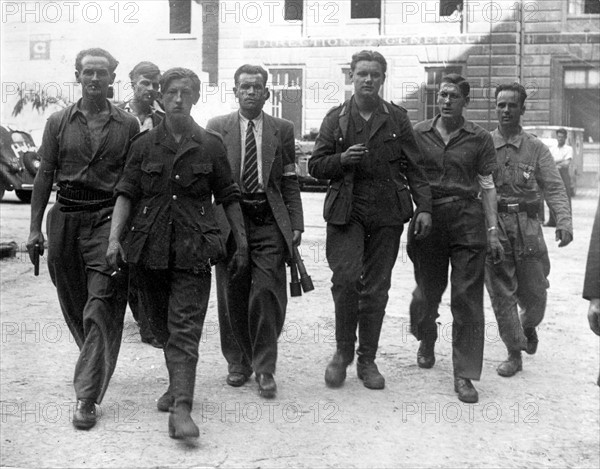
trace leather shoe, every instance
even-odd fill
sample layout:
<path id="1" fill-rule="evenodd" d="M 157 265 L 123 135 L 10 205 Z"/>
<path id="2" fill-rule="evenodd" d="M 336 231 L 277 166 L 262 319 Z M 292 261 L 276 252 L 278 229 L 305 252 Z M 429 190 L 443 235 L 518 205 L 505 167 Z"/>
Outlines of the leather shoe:
<path id="1" fill-rule="evenodd" d="M 509 377 L 514 376 L 517 372 L 522 371 L 522 360 L 520 352 L 510 352 L 508 357 L 506 361 L 504 361 L 498 366 L 497 371 L 498 375 L 505 377 Z"/>
<path id="2" fill-rule="evenodd" d="M 91 428 L 96 424 L 97 418 L 94 400 L 90 399 L 78 399 L 75 412 L 73 416 L 73 424 L 75 428 L 80 429 L 87 430 Z"/>
<path id="3" fill-rule="evenodd" d="M 325 374 L 325 382 L 328 387 L 335 388 L 341 387 L 346 378 L 346 368 L 353 360 L 353 351 L 349 358 L 344 356 L 338 349 L 327 366 Z"/>
<path id="4" fill-rule="evenodd" d="M 173 406 L 174 402 L 174 397 L 171 395 L 169 390 L 168 390 L 158 399 L 157 404 L 157 409 L 162 412 L 169 412 L 170 408 Z"/>
<path id="5" fill-rule="evenodd" d="M 460 401 L 467 403 L 478 403 L 478 393 L 472 384 L 470 379 L 455 377 L 454 382 L 454 390 L 458 393 L 458 397 Z"/>
<path id="6" fill-rule="evenodd" d="M 155 337 L 150 337 L 152 338 L 141 338 L 141 340 L 142 342 L 150 345 L 156 348 L 163 349 L 163 344 L 158 341 Z"/>
<path id="7" fill-rule="evenodd" d="M 199 438 L 199 429 L 191 417 L 191 406 L 187 403 L 183 403 L 177 402 L 170 410 L 169 420 L 168 422 L 169 436 L 174 439 Z"/>
<path id="8" fill-rule="evenodd" d="M 536 353 L 538 345 L 539 340 L 537 334 L 536 329 L 532 327 L 533 328 L 525 328 L 524 333 L 527 339 L 526 353 L 532 355 Z"/>
<path id="9" fill-rule="evenodd" d="M 259 388 L 259 393 L 261 397 L 268 398 L 274 398 L 276 394 L 277 390 L 276 383 L 272 374 L 270 373 L 260 373 L 256 375 L 256 380 L 258 384 Z"/>
<path id="10" fill-rule="evenodd" d="M 226 380 L 227 384 L 234 387 L 239 387 L 243 385 L 248 381 L 249 377 L 246 375 L 240 372 L 230 372 L 227 377 Z"/>
<path id="11" fill-rule="evenodd" d="M 357 374 L 358 378 L 362 380 L 365 387 L 372 389 L 383 389 L 385 386 L 385 379 L 380 373 L 374 361 L 370 360 L 365 362 L 357 361 Z"/>
<path id="12" fill-rule="evenodd" d="M 420 368 L 428 369 L 433 367 L 436 361 L 434 352 L 435 342 L 423 340 L 421 340 L 417 355 L 417 363 Z"/>

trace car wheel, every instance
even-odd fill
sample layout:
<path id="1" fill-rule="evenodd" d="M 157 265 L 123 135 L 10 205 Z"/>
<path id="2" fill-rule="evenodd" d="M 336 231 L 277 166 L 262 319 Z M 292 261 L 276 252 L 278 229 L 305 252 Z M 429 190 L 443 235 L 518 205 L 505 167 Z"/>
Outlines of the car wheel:
<path id="1" fill-rule="evenodd" d="M 31 201 L 32 195 L 32 191 L 24 190 L 15 190 L 15 192 L 17 196 L 22 202 L 26 203 L 30 203 Z"/>

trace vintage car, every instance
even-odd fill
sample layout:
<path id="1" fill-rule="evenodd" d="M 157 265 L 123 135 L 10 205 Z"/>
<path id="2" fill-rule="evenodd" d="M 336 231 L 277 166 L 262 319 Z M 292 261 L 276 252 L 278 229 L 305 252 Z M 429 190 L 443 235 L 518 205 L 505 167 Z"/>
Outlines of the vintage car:
<path id="1" fill-rule="evenodd" d="M 573 158 L 569 167 L 569 171 L 571 186 L 571 196 L 575 196 L 578 188 L 583 171 L 583 163 L 584 145 L 583 141 L 584 129 L 580 128 L 562 126 L 548 125 L 528 125 L 523 127 L 524 130 L 535 135 L 552 150 L 552 148 L 557 146 L 556 131 L 560 128 L 564 128 L 567 132 L 567 139 L 566 144 L 573 147 Z"/>
<path id="2" fill-rule="evenodd" d="M 310 159 L 315 142 L 310 140 L 296 140 L 295 148 L 296 170 L 301 191 L 302 190 L 326 190 L 328 185 L 328 180 L 317 179 L 311 176 L 308 171 L 308 160 Z"/>
<path id="3" fill-rule="evenodd" d="M 18 130 L 9 125 L 2 124 L 0 127 L 0 201 L 3 197 L 6 190 L 10 191 L 14 190 L 18 198 L 25 203 L 30 203 L 32 194 L 34 180 L 40 165 L 40 159 L 37 153 L 37 149 L 31 135 L 25 131 Z"/>

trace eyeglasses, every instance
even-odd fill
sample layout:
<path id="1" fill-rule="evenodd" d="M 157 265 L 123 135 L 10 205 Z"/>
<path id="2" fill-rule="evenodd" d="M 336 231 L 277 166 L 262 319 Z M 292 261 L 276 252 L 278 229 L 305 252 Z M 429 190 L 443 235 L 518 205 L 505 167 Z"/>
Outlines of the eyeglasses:
<path id="1" fill-rule="evenodd" d="M 463 97 L 461 95 L 450 93 L 444 91 L 442 92 L 438 92 L 437 96 L 439 97 L 437 98 L 444 100 L 448 99 L 452 102 L 454 102 L 459 100 Z"/>

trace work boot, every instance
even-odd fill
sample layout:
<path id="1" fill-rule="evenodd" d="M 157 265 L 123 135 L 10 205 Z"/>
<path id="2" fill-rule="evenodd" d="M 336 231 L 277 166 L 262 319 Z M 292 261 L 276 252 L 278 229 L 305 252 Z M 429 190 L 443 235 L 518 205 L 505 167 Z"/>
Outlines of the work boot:
<path id="1" fill-rule="evenodd" d="M 377 366 L 373 360 L 361 360 L 357 361 L 357 372 L 358 378 L 362 380 L 365 387 L 372 389 L 383 389 L 385 386 L 385 379 L 380 373 Z"/>
<path id="2" fill-rule="evenodd" d="M 169 412 L 171 406 L 172 407 L 174 403 L 174 398 L 170 392 L 170 388 L 158 399 L 157 404 L 157 409 L 162 412 Z"/>
<path id="3" fill-rule="evenodd" d="M 353 361 L 354 355 L 353 350 L 346 352 L 338 349 L 327 366 L 325 374 L 325 382 L 328 387 L 335 388 L 342 386 L 346 378 L 346 367 Z"/>
<path id="4" fill-rule="evenodd" d="M 497 368 L 497 372 L 499 376 L 505 377 L 509 377 L 514 376 L 517 372 L 522 371 L 522 359 L 520 350 L 515 352 L 511 351 L 508 356 L 507 360 L 502 362 Z"/>
<path id="5" fill-rule="evenodd" d="M 539 341 L 535 327 L 524 328 L 524 333 L 527 339 L 526 353 L 532 355 L 536 353 Z"/>
<path id="6" fill-rule="evenodd" d="M 466 378 L 454 377 L 454 389 L 458 394 L 458 399 L 463 402 L 468 403 L 478 403 L 478 393 L 472 384 L 471 380 Z"/>
<path id="7" fill-rule="evenodd" d="M 199 429 L 190 416 L 192 406 L 190 401 L 186 399 L 178 399 L 174 404 L 170 411 L 168 426 L 169 426 L 169 436 L 174 439 L 197 438 L 199 437 Z"/>
<path id="8" fill-rule="evenodd" d="M 417 363 L 420 368 L 428 369 L 433 367 L 435 363 L 435 353 L 434 355 L 435 340 L 432 341 L 428 339 L 422 339 L 418 350 L 417 357 Z"/>

